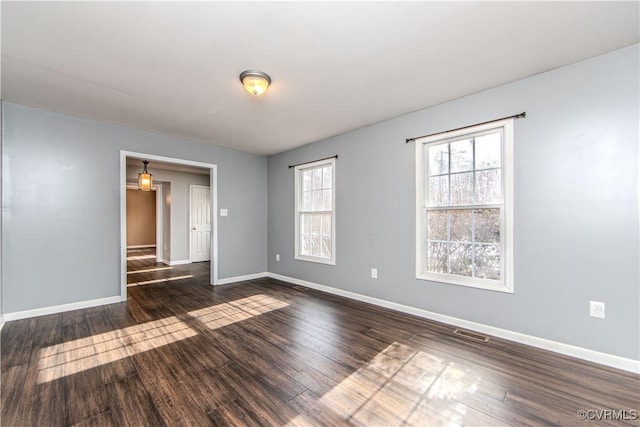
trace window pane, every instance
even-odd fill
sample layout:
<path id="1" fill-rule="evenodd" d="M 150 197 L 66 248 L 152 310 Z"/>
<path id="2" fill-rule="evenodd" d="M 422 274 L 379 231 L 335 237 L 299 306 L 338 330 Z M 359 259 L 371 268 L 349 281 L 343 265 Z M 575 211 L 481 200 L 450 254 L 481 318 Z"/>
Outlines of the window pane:
<path id="1" fill-rule="evenodd" d="M 322 175 L 322 168 L 316 168 L 314 169 L 313 170 L 313 187 L 311 187 L 315 190 L 323 188 L 322 187 L 322 183 L 323 179 Z"/>
<path id="2" fill-rule="evenodd" d="M 498 203 L 502 203 L 501 169 L 496 169 L 492 170 L 488 170 L 476 172 L 476 203 L 479 204 Z"/>
<path id="3" fill-rule="evenodd" d="M 331 258 L 331 238 L 329 237 L 322 237 L 321 244 L 321 252 L 320 256 L 324 258 Z"/>
<path id="4" fill-rule="evenodd" d="M 310 215 L 308 214 L 302 214 L 301 217 L 300 222 L 301 222 L 300 226 L 301 230 L 301 234 L 309 234 L 310 232 Z"/>
<path id="5" fill-rule="evenodd" d="M 307 242 L 302 243 L 307 246 L 307 247 L 306 251 L 300 252 L 304 255 L 312 256 L 311 241 L 311 236 L 307 235 L 303 236 L 301 238 Z"/>
<path id="6" fill-rule="evenodd" d="M 323 210 L 323 197 L 322 190 L 315 190 L 311 193 L 313 193 L 313 210 Z"/>
<path id="7" fill-rule="evenodd" d="M 302 210 L 303 210 L 307 211 L 312 210 L 313 206 L 312 193 L 311 191 L 304 191 L 302 194 Z"/>
<path id="8" fill-rule="evenodd" d="M 447 226 L 448 210 L 440 210 L 436 211 L 427 211 L 427 238 L 430 240 L 448 240 L 448 224 Z"/>
<path id="9" fill-rule="evenodd" d="M 332 187 L 332 167 L 324 167 L 323 170 L 323 188 L 327 189 Z"/>
<path id="10" fill-rule="evenodd" d="M 500 245 L 475 245 L 475 276 L 481 278 L 500 280 Z"/>
<path id="11" fill-rule="evenodd" d="M 331 236 L 331 214 L 322 214 L 321 226 L 322 228 L 322 235 L 325 236 Z"/>
<path id="12" fill-rule="evenodd" d="M 473 169 L 473 162 L 472 139 L 462 140 L 453 142 L 450 144 L 451 156 L 450 163 L 451 161 L 451 173 L 470 171 Z"/>
<path id="13" fill-rule="evenodd" d="M 429 166 L 429 176 L 437 175 L 446 174 L 449 172 L 449 161 L 448 144 L 442 144 L 440 145 L 432 146 L 428 148 Z"/>
<path id="14" fill-rule="evenodd" d="M 494 133 L 475 138 L 475 148 L 476 152 L 475 159 L 475 169 L 481 169 L 501 167 L 501 133 L 499 132 Z"/>
<path id="15" fill-rule="evenodd" d="M 463 276 L 472 276 L 471 250 L 472 246 L 471 244 L 457 243 L 450 243 L 450 273 L 453 274 Z"/>
<path id="16" fill-rule="evenodd" d="M 303 191 L 307 191 L 311 190 L 312 186 L 312 171 L 308 170 L 306 170 L 302 172 L 302 187 Z"/>
<path id="17" fill-rule="evenodd" d="M 473 204 L 473 171 L 468 173 L 464 173 L 451 175 L 451 205 L 466 205 Z"/>
<path id="18" fill-rule="evenodd" d="M 309 216 L 311 216 L 311 232 L 312 236 L 315 235 L 320 235 L 321 233 L 321 216 L 322 215 L 314 214 Z"/>
<path id="19" fill-rule="evenodd" d="M 443 176 L 439 177 L 429 177 L 429 206 L 441 206 L 449 204 L 449 176 Z"/>
<path id="20" fill-rule="evenodd" d="M 324 189 L 326 190 L 322 190 L 323 200 L 323 210 L 332 210 L 332 190 L 330 189 Z"/>
<path id="21" fill-rule="evenodd" d="M 320 246 L 322 241 L 322 237 L 318 236 L 311 236 L 311 255 L 316 256 L 320 256 Z"/>
<path id="22" fill-rule="evenodd" d="M 475 216 L 475 241 L 482 243 L 500 243 L 500 209 L 479 209 L 474 212 Z"/>
<path id="23" fill-rule="evenodd" d="M 451 210 L 450 213 L 450 241 L 457 241 L 472 242 L 472 227 L 473 211 L 469 209 L 470 210 Z"/>
<path id="24" fill-rule="evenodd" d="M 311 255 L 310 241 L 310 237 L 307 235 L 302 235 L 301 238 L 301 254 L 304 255 Z"/>
<path id="25" fill-rule="evenodd" d="M 433 242 L 429 241 L 427 245 L 427 269 L 429 272 L 444 273 L 448 273 L 448 264 L 447 243 Z"/>

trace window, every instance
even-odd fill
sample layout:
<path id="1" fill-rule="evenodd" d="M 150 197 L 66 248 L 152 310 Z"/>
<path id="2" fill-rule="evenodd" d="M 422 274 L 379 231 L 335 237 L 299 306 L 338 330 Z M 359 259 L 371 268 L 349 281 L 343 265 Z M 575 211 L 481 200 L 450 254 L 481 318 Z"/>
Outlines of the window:
<path id="1" fill-rule="evenodd" d="M 417 173 L 416 214 L 417 231 L 416 248 L 416 278 L 505 292 L 513 292 L 513 164 L 512 156 L 513 134 L 513 118 L 441 134 L 416 140 L 416 169 Z"/>
<path id="2" fill-rule="evenodd" d="M 295 167 L 295 259 L 335 265 L 335 159 L 328 159 Z"/>

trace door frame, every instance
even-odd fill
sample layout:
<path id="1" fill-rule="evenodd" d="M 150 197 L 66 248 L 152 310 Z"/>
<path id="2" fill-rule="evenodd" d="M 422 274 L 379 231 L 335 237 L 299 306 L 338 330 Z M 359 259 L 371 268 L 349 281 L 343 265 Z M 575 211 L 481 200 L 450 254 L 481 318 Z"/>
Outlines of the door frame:
<path id="1" fill-rule="evenodd" d="M 192 221 L 192 188 L 210 188 L 209 186 L 193 184 L 189 184 L 189 204 L 188 208 L 189 224 L 189 259 L 193 264 L 192 241 L 193 238 L 192 231 L 193 226 Z M 210 221 L 212 225 L 212 232 L 213 230 L 213 218 L 210 218 Z M 212 210 L 211 215 L 213 217 L 214 213 Z M 213 238 L 213 233 L 210 237 Z M 211 258 L 211 252 L 210 254 L 210 260 Z"/>
<path id="2" fill-rule="evenodd" d="M 213 164 L 152 154 L 120 150 L 120 228 L 121 232 L 120 255 L 121 264 L 120 267 L 121 291 L 120 296 L 122 301 L 126 301 L 127 297 L 127 282 L 126 273 L 127 265 L 126 260 L 127 256 L 126 239 L 126 188 L 127 184 L 126 169 L 126 161 L 127 157 L 143 158 L 148 160 L 181 165 L 205 168 L 209 169 L 210 180 L 209 184 L 211 195 L 211 213 L 212 233 L 210 253 L 211 253 L 210 270 L 210 284 L 214 286 L 218 284 L 218 239 L 217 208 L 218 204 L 217 197 L 217 165 Z"/>
<path id="3" fill-rule="evenodd" d="M 156 262 L 164 262 L 164 225 L 163 210 L 164 188 L 161 182 L 153 186 L 152 188 L 156 193 L 156 258 Z"/>

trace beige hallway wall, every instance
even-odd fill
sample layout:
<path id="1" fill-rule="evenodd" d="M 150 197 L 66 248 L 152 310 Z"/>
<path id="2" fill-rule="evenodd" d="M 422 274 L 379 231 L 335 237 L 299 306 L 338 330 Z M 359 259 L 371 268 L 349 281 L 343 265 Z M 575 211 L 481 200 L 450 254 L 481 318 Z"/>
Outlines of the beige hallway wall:
<path id="1" fill-rule="evenodd" d="M 127 189 L 127 198 L 126 202 L 127 214 L 127 246 L 156 245 L 156 195 L 155 191 L 143 191 Z"/>

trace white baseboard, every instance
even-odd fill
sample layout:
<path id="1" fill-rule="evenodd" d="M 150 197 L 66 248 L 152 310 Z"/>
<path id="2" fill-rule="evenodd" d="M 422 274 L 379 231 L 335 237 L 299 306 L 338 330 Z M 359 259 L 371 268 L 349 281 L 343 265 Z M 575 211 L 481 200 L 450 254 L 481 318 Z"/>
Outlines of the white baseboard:
<path id="1" fill-rule="evenodd" d="M 111 297 L 78 302 L 60 305 L 40 308 L 9 313 L 5 313 L 3 316 L 5 321 L 9 321 L 22 319 L 46 315 L 87 308 L 108 304 L 119 303 L 123 301 L 121 296 L 115 296 Z"/>
<path id="2" fill-rule="evenodd" d="M 157 246 L 154 244 L 148 244 L 146 245 L 133 245 L 127 246 L 127 249 L 131 249 L 148 248 L 154 248 Z"/>
<path id="3" fill-rule="evenodd" d="M 512 331 L 424 310 L 324 285 L 270 272 L 263 272 L 246 275 L 224 278 L 217 281 L 219 285 L 267 277 L 307 287 L 343 297 L 368 303 L 424 318 L 452 325 L 554 352 L 592 362 L 635 373 L 640 373 L 640 361 L 609 354 Z M 121 296 L 110 297 L 10 313 L 6 313 L 0 316 L 0 330 L 6 321 L 10 321 L 92 307 L 122 302 Z M 170 265 L 190 263 L 187 259 L 180 261 L 173 261 Z"/>
<path id="4" fill-rule="evenodd" d="M 279 280 L 311 288 L 332 294 L 368 303 L 424 318 L 448 324 L 504 339 L 588 361 L 623 370 L 635 373 L 640 373 L 640 361 L 600 352 L 580 347 L 490 326 L 428 311 L 336 288 L 274 273 L 268 273 L 268 277 Z"/>
<path id="5" fill-rule="evenodd" d="M 165 264 L 166 265 L 170 265 L 170 261 L 169 260 L 161 259 L 156 259 L 156 262 Z"/>
<path id="6" fill-rule="evenodd" d="M 227 278 L 219 279 L 216 285 L 223 285 L 237 282 L 257 279 L 259 278 L 270 277 L 270 273 L 266 272 L 262 272 L 260 273 L 256 273 L 247 275 L 231 277 Z"/>
<path id="7" fill-rule="evenodd" d="M 170 266 L 179 265 L 189 264 L 192 262 L 189 260 L 176 260 L 174 261 L 168 261 L 168 266 L 169 264 Z M 167 263 L 166 261 L 163 261 L 163 263 Z"/>

